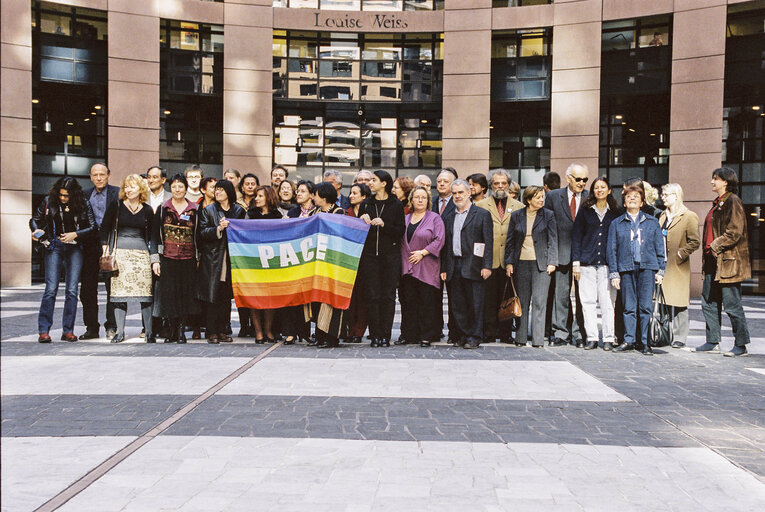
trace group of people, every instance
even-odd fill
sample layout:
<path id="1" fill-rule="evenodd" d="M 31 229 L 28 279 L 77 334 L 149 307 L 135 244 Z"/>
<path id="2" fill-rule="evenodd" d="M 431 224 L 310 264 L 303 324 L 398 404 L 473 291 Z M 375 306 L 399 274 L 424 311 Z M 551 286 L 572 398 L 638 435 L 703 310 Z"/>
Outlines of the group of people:
<path id="1" fill-rule="evenodd" d="M 723 167 L 712 172 L 711 186 L 717 196 L 705 220 L 700 238 L 698 216 L 683 205 L 683 190 L 677 183 L 661 187 L 662 211 L 654 206 L 657 191 L 637 177 L 623 183 L 620 207 L 606 177 L 596 177 L 586 191 L 589 173 L 587 166 L 573 162 L 565 172 L 565 188 L 558 173 L 546 173 L 543 186 L 520 187 L 503 168 L 461 179 L 453 168 L 443 168 L 437 176 L 435 196 L 428 175 L 394 178 L 385 170 L 358 172 L 347 196 L 342 194 L 343 173 L 326 170 L 320 182 L 290 181 L 287 168 L 273 167 L 270 184 L 261 186 L 258 176 L 228 168 L 221 179 L 205 177 L 199 165 L 168 178 L 165 170 L 155 165 L 142 175 L 128 174 L 119 187 L 108 185 L 109 169 L 102 163 L 90 168 L 93 187 L 83 190 L 71 176 L 58 179 L 29 222 L 32 235 L 44 257 L 45 285 L 38 321 L 39 342 L 50 342 L 53 309 L 62 272 L 66 283 L 62 341 L 77 341 L 74 329 L 79 281 L 85 331 L 78 339 L 99 338 L 97 290 L 100 260 L 115 260 L 118 270 L 107 275 L 106 335 L 114 343 L 123 342 L 128 302 L 140 303 L 145 340 L 185 343 L 187 330 L 211 343 L 231 342 L 232 273 L 226 233 L 230 219 L 274 219 L 306 217 L 324 213 L 354 216 L 370 226 L 347 311 L 321 303 L 277 309 L 239 308 L 240 337 L 254 337 L 257 343 L 306 341 L 322 348 L 361 342 L 366 331 L 373 347 L 390 346 L 397 295 L 401 306 L 401 336 L 393 343 L 428 345 L 444 337 L 443 290 L 448 294 L 448 341 L 469 350 L 489 341 L 542 348 L 543 343 L 622 352 L 637 349 L 651 356 L 648 329 L 657 285 L 663 285 L 663 296 L 673 312 L 674 348 L 685 347 L 689 327 L 690 255 L 702 247 L 704 279 L 701 304 L 706 321 L 706 343 L 694 349 L 700 352 L 720 352 L 720 319 L 723 308 L 732 320 L 736 345 L 726 356 L 745 356 L 749 335 L 741 301 L 741 282 L 751 276 L 745 216 L 734 171 Z M 497 310 L 514 289 L 523 311 L 518 321 L 501 321 Z"/>

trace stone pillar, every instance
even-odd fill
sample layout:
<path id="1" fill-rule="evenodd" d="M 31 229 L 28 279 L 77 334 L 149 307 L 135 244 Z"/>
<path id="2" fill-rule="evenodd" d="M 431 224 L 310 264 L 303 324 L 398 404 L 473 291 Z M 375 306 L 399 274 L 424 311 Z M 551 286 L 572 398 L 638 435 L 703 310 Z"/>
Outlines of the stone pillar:
<path id="1" fill-rule="evenodd" d="M 31 268 L 31 239 L 28 224 L 31 215 L 32 165 L 32 94 L 31 5 L 28 0 L 3 0 L 0 16 L 0 64 L 2 71 L 0 79 L 0 236 L 2 241 L 0 259 L 0 286 L 25 286 L 30 284 Z"/>
<path id="2" fill-rule="evenodd" d="M 442 166 L 453 166 L 462 178 L 477 172 L 487 172 L 489 167 L 490 113 L 491 42 L 492 0 L 446 0 L 444 18 L 444 81 L 443 104 L 443 141 Z"/>
<path id="3" fill-rule="evenodd" d="M 233 167 L 243 172 L 253 172 L 259 176 L 261 183 L 269 183 L 272 158 L 272 55 L 273 11 L 271 0 L 242 0 L 238 3 L 226 2 L 224 14 L 225 25 L 223 115 L 223 170 Z"/>
<path id="4" fill-rule="evenodd" d="M 685 205 L 697 213 L 702 224 L 710 206 L 710 202 L 715 196 L 710 187 L 711 172 L 721 164 L 725 54 L 726 4 L 725 0 L 706 1 L 707 8 L 697 9 L 699 2 L 690 0 L 676 0 L 673 23 L 669 180 L 683 186 Z M 691 294 L 698 295 L 701 289 L 701 249 L 692 255 Z"/>
<path id="5" fill-rule="evenodd" d="M 570 163 L 576 161 L 586 164 L 589 168 L 591 177 L 596 176 L 598 167 L 600 99 L 601 25 L 602 0 L 555 0 L 554 7 L 552 96 L 551 107 L 551 169 L 562 175 Z"/>

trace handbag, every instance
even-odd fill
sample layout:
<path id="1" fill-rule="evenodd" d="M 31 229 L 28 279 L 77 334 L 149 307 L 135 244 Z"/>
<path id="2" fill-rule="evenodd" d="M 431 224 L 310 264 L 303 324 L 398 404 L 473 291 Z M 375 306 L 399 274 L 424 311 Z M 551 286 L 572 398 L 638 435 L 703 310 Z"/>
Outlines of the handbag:
<path id="1" fill-rule="evenodd" d="M 503 298 L 505 296 L 507 289 L 507 281 L 509 281 L 512 287 L 513 296 L 509 298 L 505 298 L 500 304 L 497 316 L 499 322 L 503 322 L 508 321 L 514 318 L 522 316 L 522 309 L 520 300 L 515 289 L 513 277 L 510 277 L 505 283 L 503 294 Z"/>
<path id="2" fill-rule="evenodd" d="M 119 269 L 115 254 L 118 223 L 118 216 L 116 217 L 114 229 L 110 237 L 109 244 L 109 251 L 100 257 L 99 262 L 99 267 L 100 271 L 110 273 L 116 273 Z M 119 207 L 118 211 L 117 215 L 119 215 Z M 111 243 L 113 238 L 113 244 Z"/>
<path id="3" fill-rule="evenodd" d="M 673 332 L 671 308 L 666 302 L 664 295 L 662 286 L 658 284 L 653 304 L 653 309 L 648 329 L 648 343 L 650 347 L 663 347 L 671 344 L 673 340 Z"/>

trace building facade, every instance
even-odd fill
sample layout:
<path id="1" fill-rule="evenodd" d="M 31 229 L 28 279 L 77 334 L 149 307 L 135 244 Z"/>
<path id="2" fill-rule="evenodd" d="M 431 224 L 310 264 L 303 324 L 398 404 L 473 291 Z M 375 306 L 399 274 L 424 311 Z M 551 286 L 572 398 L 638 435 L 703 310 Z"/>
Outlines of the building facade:
<path id="1" fill-rule="evenodd" d="M 255 173 L 266 182 L 273 163 L 285 165 L 292 178 L 316 179 L 327 168 L 343 171 L 346 186 L 358 170 L 385 168 L 395 175 L 433 174 L 450 165 L 463 176 L 501 166 L 510 169 L 521 185 L 538 184 L 549 169 L 562 174 L 573 160 L 587 164 L 591 176 L 606 174 L 617 191 L 624 179 L 638 175 L 656 186 L 672 181 L 684 187 L 685 203 L 703 219 L 714 196 L 708 183 L 713 169 L 725 164 L 738 171 L 750 224 L 754 277 L 744 285 L 747 293 L 765 293 L 761 229 L 765 196 L 763 137 L 765 97 L 765 2 L 728 0 L 248 0 L 227 1 L 3 0 L 1 27 L 0 195 L 3 285 L 28 285 L 34 270 L 27 224 L 33 206 L 58 177 L 67 173 L 88 182 L 88 169 L 94 162 L 107 161 L 113 185 L 128 173 L 142 172 L 158 162 L 171 173 L 199 163 L 207 174 L 219 176 L 227 167 Z M 693 269 L 700 273 L 700 254 L 694 254 Z"/>

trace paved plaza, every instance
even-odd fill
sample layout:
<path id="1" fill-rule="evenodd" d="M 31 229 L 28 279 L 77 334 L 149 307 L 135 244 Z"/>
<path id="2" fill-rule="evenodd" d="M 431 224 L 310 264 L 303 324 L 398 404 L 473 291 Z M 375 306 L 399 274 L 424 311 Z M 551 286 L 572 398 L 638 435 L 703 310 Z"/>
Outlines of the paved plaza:
<path id="1" fill-rule="evenodd" d="M 2 510 L 127 511 L 493 511 L 765 510 L 765 298 L 745 297 L 745 308 L 752 335 L 749 358 L 730 358 L 665 348 L 652 357 L 562 347 L 522 348 L 492 343 L 467 351 L 446 345 L 370 348 L 367 343 L 322 350 L 302 345 L 256 345 L 251 337 L 220 346 L 192 340 L 188 345 L 143 344 L 138 307 L 130 307 L 126 342 L 117 346 L 104 339 L 73 343 L 59 342 L 60 330 L 51 331 L 53 344 L 38 344 L 36 328 L 41 286 L 0 290 L 2 418 Z M 692 303 L 690 347 L 703 343 L 704 323 L 697 299 Z M 732 336 L 725 318 L 723 351 L 732 346 Z M 58 298 L 54 326 L 59 325 L 64 299 Z M 397 312 L 394 339 L 399 336 Z"/>

